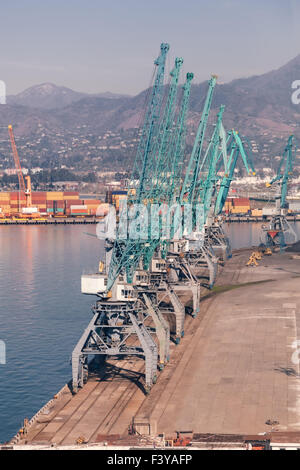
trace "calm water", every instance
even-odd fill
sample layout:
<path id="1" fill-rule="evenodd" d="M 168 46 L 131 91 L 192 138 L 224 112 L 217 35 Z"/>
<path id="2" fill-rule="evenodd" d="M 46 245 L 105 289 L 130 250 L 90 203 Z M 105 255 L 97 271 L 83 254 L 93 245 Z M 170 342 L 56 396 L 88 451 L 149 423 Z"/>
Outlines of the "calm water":
<path id="1" fill-rule="evenodd" d="M 70 359 L 73 348 L 87 324 L 91 315 L 90 310 L 94 297 L 80 295 L 80 277 L 83 272 L 96 272 L 103 247 L 96 238 L 89 236 L 84 232 L 95 233 L 95 226 L 37 227 L 2 227 L 0 229 L 0 339 L 5 341 L 7 349 L 7 365 L 0 365 L 0 443 L 8 440 L 20 427 L 24 417 L 30 417 L 58 391 L 71 377 Z M 233 248 L 258 244 L 260 224 L 245 224 L 232 224 L 226 227 L 232 241 Z M 297 227 L 300 236 L 300 223 Z"/>
<path id="2" fill-rule="evenodd" d="M 0 365 L 0 442 L 7 440 L 19 429 L 24 417 L 30 417 L 71 378 L 70 357 L 73 348 L 90 318 L 90 307 L 94 298 L 80 294 L 80 276 L 84 270 L 95 272 L 98 265 L 101 251 L 100 242 L 95 238 L 88 236 L 84 232 L 95 232 L 95 225 L 88 226 L 44 227 L 0 227 L 0 339 L 5 341 L 7 350 L 6 365 Z"/>
<path id="3" fill-rule="evenodd" d="M 261 222 L 256 223 L 238 223 L 224 224 L 224 228 L 230 239 L 231 240 L 232 248 L 235 249 L 251 246 L 258 246 L 260 243 Z M 299 240 L 300 236 L 300 222 L 296 222 L 298 223 L 291 224 L 295 231 Z"/>

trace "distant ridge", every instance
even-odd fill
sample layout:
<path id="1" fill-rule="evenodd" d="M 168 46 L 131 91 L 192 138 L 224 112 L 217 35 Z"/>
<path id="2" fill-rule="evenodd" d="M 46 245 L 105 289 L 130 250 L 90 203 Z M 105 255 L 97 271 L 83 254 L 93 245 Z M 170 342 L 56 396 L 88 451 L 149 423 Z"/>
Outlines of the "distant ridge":
<path id="1" fill-rule="evenodd" d="M 108 130 L 129 129 L 137 126 L 140 122 L 143 114 L 147 89 L 135 96 L 118 95 L 108 92 L 95 95 L 81 93 L 49 83 L 34 86 L 15 96 L 8 97 L 8 105 L 1 105 L 0 127 L 13 123 L 17 135 L 28 137 L 36 135 L 38 128 L 43 128 L 48 135 L 68 133 L 75 134 L 79 128 L 84 128 L 86 133 L 96 136 Z M 234 128 L 244 135 L 258 143 L 258 151 L 254 157 L 261 160 L 261 151 L 266 143 L 270 144 L 268 151 L 264 158 L 266 163 L 269 153 L 275 155 L 282 151 L 284 141 L 289 133 L 294 133 L 300 143 L 300 105 L 293 104 L 291 100 L 292 90 L 291 85 L 294 80 L 300 80 L 300 54 L 281 67 L 264 74 L 235 80 L 228 83 L 217 85 L 212 106 L 212 118 L 221 104 L 225 104 L 224 123 L 227 130 Z M 195 128 L 198 124 L 207 87 L 207 82 L 192 85 L 190 109 L 188 120 L 189 128 Z M 4 135 L 5 130 L 0 130 L 0 135 Z"/>
<path id="2" fill-rule="evenodd" d="M 96 94 L 92 94 L 77 92 L 69 88 L 55 85 L 55 84 L 47 82 L 47 83 L 38 84 L 26 89 L 22 92 L 15 95 L 11 95 L 7 97 L 7 103 L 11 105 L 26 106 L 33 108 L 44 109 L 57 109 L 62 108 L 80 100 L 81 99 L 87 97 L 102 97 L 112 99 L 123 97 L 123 95 L 107 92 Z"/>

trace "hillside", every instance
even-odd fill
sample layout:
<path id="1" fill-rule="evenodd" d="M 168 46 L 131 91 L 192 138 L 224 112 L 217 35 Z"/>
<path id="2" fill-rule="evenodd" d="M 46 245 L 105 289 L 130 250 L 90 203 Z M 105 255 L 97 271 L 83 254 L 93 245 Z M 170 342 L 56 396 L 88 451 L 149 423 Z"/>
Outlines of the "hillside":
<path id="1" fill-rule="evenodd" d="M 20 138 L 34 140 L 37 132 L 45 134 L 51 139 L 51 135 L 76 135 L 77 129 L 81 129 L 81 135 L 88 134 L 96 137 L 107 130 L 125 132 L 140 124 L 144 112 L 147 90 L 134 97 L 106 93 L 97 95 L 90 95 L 76 92 L 64 87 L 58 87 L 52 84 L 43 84 L 30 88 L 15 96 L 8 97 L 8 105 L 1 105 L 0 126 L 6 127 L 8 123 L 13 123 L 16 135 Z M 281 151 L 285 137 L 292 132 L 300 139 L 299 125 L 300 121 L 300 105 L 293 104 L 291 100 L 292 90 L 291 85 L 294 80 L 300 79 L 300 54 L 298 56 L 280 68 L 261 75 L 235 80 L 226 84 L 217 84 L 212 107 L 214 116 L 220 104 L 225 104 L 224 122 L 227 129 L 234 128 L 254 141 L 257 151 L 257 160 L 263 166 L 268 157 Z M 189 124 L 192 130 L 197 126 L 207 87 L 207 82 L 192 86 Z M 5 138 L 5 129 L 1 129 L 0 136 Z M 113 160 L 118 161 L 117 151 Z M 55 146 L 51 149 L 55 152 Z"/>

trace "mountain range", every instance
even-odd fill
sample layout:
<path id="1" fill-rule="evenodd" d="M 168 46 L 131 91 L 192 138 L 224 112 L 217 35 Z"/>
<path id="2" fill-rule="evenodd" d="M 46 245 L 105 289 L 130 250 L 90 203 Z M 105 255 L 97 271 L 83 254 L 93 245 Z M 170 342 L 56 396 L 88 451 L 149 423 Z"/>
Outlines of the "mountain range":
<path id="1" fill-rule="evenodd" d="M 15 95 L 7 95 L 7 104 L 11 105 L 24 106 L 40 109 L 57 109 L 62 108 L 78 101 L 86 97 L 105 98 L 113 99 L 122 97 L 123 95 L 107 92 L 96 94 L 89 94 L 75 91 L 69 88 L 61 86 L 58 86 L 52 83 L 45 83 L 33 86 Z"/>
<path id="2" fill-rule="evenodd" d="M 145 107 L 145 102 L 148 89 L 135 96 L 117 95 L 112 93 L 90 94 L 77 92 L 65 87 L 61 87 L 50 83 L 45 83 L 30 88 L 16 95 L 7 97 L 7 104 L 0 107 L 0 126 L 5 126 L 9 123 L 13 123 L 16 135 L 27 136 L 34 134 L 38 126 L 52 132 L 73 132 L 80 126 L 85 126 L 87 131 L 96 135 L 106 130 L 127 129 L 137 126 L 141 121 Z M 217 84 L 213 100 L 212 109 L 213 116 L 221 104 L 225 104 L 224 122 L 226 129 L 234 128 L 250 138 L 256 138 L 269 140 L 285 138 L 289 133 L 293 133 L 300 138 L 300 106 L 292 103 L 291 96 L 293 91 L 291 86 L 293 81 L 300 80 L 300 54 L 280 68 L 261 75 L 234 80 L 225 84 Z M 188 122 L 192 128 L 197 126 L 202 108 L 207 88 L 207 82 L 192 85 Z"/>

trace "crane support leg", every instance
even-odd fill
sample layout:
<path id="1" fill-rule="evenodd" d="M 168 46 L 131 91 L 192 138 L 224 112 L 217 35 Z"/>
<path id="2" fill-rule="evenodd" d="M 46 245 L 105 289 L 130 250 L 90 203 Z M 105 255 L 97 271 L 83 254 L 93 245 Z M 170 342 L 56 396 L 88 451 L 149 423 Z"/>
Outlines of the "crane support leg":
<path id="1" fill-rule="evenodd" d="M 86 361 L 87 357 L 82 351 L 92 331 L 94 330 L 96 321 L 98 314 L 96 313 L 92 318 L 86 329 L 84 331 L 80 339 L 74 349 L 72 353 L 72 384 L 73 392 L 77 393 L 79 387 L 82 387 L 84 382 L 84 370 L 86 366 Z"/>
<path id="2" fill-rule="evenodd" d="M 222 226 L 218 224 L 214 224 L 206 229 L 206 236 L 207 244 L 217 253 L 221 251 L 223 262 L 232 257 L 232 253 L 230 241 L 226 235 L 224 231 Z"/>
<path id="3" fill-rule="evenodd" d="M 152 386 L 156 382 L 157 376 L 157 364 L 158 358 L 157 347 L 154 341 L 151 336 L 148 332 L 143 324 L 138 324 L 136 317 L 131 313 L 129 311 L 129 316 L 136 333 L 144 351 L 145 357 L 145 371 L 146 391 L 149 392 Z"/>
<path id="4" fill-rule="evenodd" d="M 201 251 L 202 251 L 202 256 L 204 259 L 207 265 L 209 274 L 209 287 L 212 288 L 215 282 L 217 274 L 217 271 L 218 261 L 213 251 L 211 246 L 207 247 L 203 247 Z"/>
<path id="5" fill-rule="evenodd" d="M 176 344 L 179 344 L 180 340 L 184 335 L 184 327 L 185 313 L 185 309 L 181 302 L 180 301 L 176 293 L 172 288 L 168 287 L 166 287 L 169 299 L 172 305 L 174 311 L 176 323 Z"/>
<path id="6" fill-rule="evenodd" d="M 170 333 L 170 329 L 168 323 L 164 318 L 159 309 L 155 306 L 151 300 L 150 296 L 146 294 L 143 294 L 143 298 L 152 318 L 155 325 L 157 338 L 159 343 L 159 367 L 161 370 L 169 359 L 169 353 Z"/>
<path id="7" fill-rule="evenodd" d="M 72 374 L 73 392 L 76 393 L 79 387 L 82 387 L 86 379 L 88 367 L 88 356 L 125 356 L 132 355 L 145 357 L 145 371 L 146 391 L 148 392 L 156 380 L 158 355 L 156 343 L 155 343 L 143 322 L 143 320 L 146 316 L 145 308 L 141 308 L 139 303 L 132 302 L 130 303 L 103 302 L 99 301 L 93 309 L 95 313 L 73 351 L 72 356 Z M 135 338 L 135 345 L 129 338 L 131 337 Z M 136 336 L 138 340 L 138 344 L 136 344 Z"/>
<path id="8" fill-rule="evenodd" d="M 191 285 L 191 289 L 193 297 L 193 315 L 192 313 L 193 318 L 197 318 L 196 317 L 200 311 L 200 283 L 195 283 Z"/>

